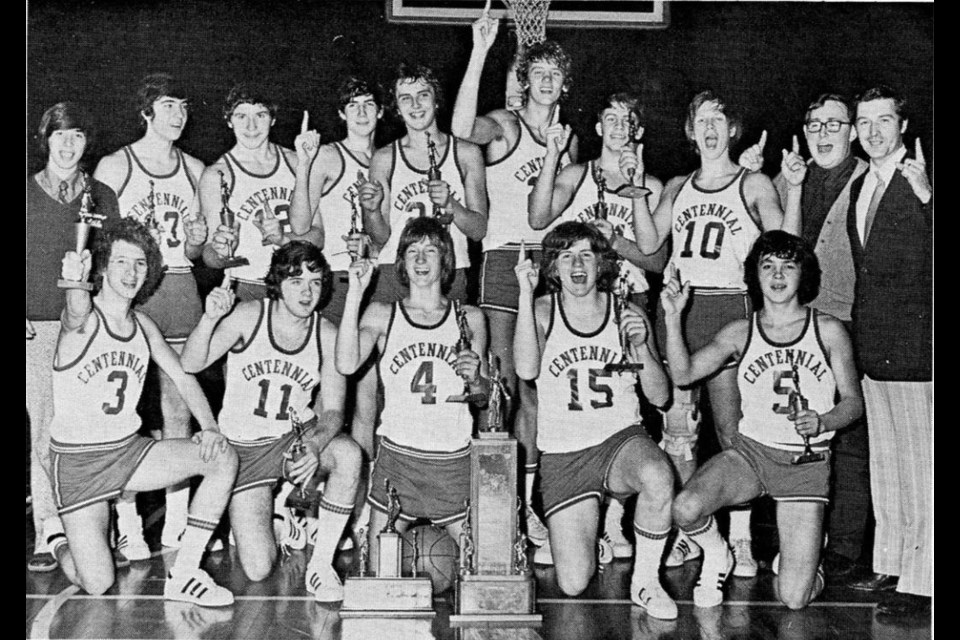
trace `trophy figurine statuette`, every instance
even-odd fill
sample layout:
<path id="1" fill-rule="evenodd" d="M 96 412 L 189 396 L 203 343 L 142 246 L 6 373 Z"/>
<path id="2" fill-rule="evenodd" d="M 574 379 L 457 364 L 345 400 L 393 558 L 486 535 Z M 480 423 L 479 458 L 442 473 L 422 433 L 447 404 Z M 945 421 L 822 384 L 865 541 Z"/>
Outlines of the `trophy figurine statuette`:
<path id="1" fill-rule="evenodd" d="M 790 391 L 789 398 L 790 415 L 795 416 L 801 411 L 808 409 L 808 400 L 801 394 L 800 387 L 799 373 L 797 365 L 793 363 L 792 368 L 792 376 L 794 388 Z M 809 436 L 803 435 L 804 447 L 804 451 L 791 459 L 791 463 L 795 465 L 806 464 L 821 461 L 825 459 L 824 453 L 813 451 L 810 445 Z"/>
<path id="2" fill-rule="evenodd" d="M 236 222 L 235 218 L 235 214 L 230 208 L 228 204 L 231 192 L 225 176 L 222 171 L 218 171 L 220 179 L 220 189 L 221 203 L 220 220 L 221 224 L 233 229 Z M 223 269 L 226 269 L 250 264 L 248 258 L 233 255 L 233 248 L 228 246 L 228 254 L 226 258 L 223 258 Z"/>
<path id="3" fill-rule="evenodd" d="M 433 617 L 435 613 L 432 607 L 432 585 L 430 577 L 416 575 L 417 550 L 418 540 L 414 538 L 414 563 L 413 576 L 403 577 L 402 572 L 402 538 L 395 525 L 401 513 L 400 499 L 396 487 L 391 486 L 389 479 L 385 479 L 384 484 L 387 497 L 387 516 L 385 526 L 377 536 L 377 543 L 379 552 L 374 576 L 368 576 L 366 567 L 367 553 L 367 544 L 365 536 L 360 543 L 360 564 L 359 575 L 348 577 L 344 582 L 344 596 L 340 617 L 349 618 L 376 618 Z"/>
<path id="4" fill-rule="evenodd" d="M 289 479 L 287 466 L 289 462 L 295 462 L 303 457 L 306 453 L 306 447 L 303 441 L 305 430 L 303 424 L 295 410 L 292 407 L 288 409 L 292 430 L 295 435 L 294 441 L 284 454 L 285 459 L 283 469 L 285 478 Z M 286 506 L 304 511 L 309 515 L 315 516 L 320 497 L 318 491 L 305 485 L 299 485 L 296 491 L 292 491 L 286 501 Z"/>
<path id="5" fill-rule="evenodd" d="M 350 226 L 347 237 L 352 238 L 364 234 L 365 232 L 362 226 L 362 218 L 359 212 L 356 200 L 356 194 L 350 191 L 350 203 L 351 207 Z M 361 241 L 361 247 L 360 254 L 349 250 L 351 261 L 368 258 L 368 245 L 366 241 Z M 349 278 L 345 273 L 339 277 L 339 282 L 348 282 Z M 365 180 L 362 172 L 358 171 L 357 178 L 361 181 Z"/>
<path id="6" fill-rule="evenodd" d="M 87 245 L 91 228 L 101 228 L 105 216 L 94 212 L 96 204 L 92 196 L 92 189 L 89 174 L 82 172 L 82 192 L 80 209 L 78 213 L 78 220 L 75 224 L 76 240 L 75 249 L 78 254 L 82 253 Z M 64 279 L 59 279 L 57 284 L 59 288 L 70 289 L 80 289 L 92 291 L 94 287 L 93 283 L 85 281 L 76 281 Z"/>
<path id="7" fill-rule="evenodd" d="M 462 304 L 458 301 L 453 301 L 459 332 L 459 338 L 454 348 L 457 354 L 463 351 L 471 349 L 470 334 L 470 330 L 466 318 L 466 313 L 463 308 Z M 474 394 L 470 392 L 469 385 L 465 379 L 463 391 L 460 395 L 451 395 L 447 397 L 446 402 L 464 402 L 482 405 L 487 399 L 486 393 L 478 393 Z"/>
<path id="8" fill-rule="evenodd" d="M 429 167 L 427 173 L 427 180 L 442 180 L 441 175 L 437 161 L 437 156 L 436 145 L 433 141 L 429 132 L 426 133 L 427 140 Z M 453 218 L 453 215 L 444 211 L 438 204 L 433 203 L 432 212 L 432 216 L 445 225 L 449 225 Z"/>
<path id="9" fill-rule="evenodd" d="M 481 432 L 498 432 L 504 430 L 504 423 L 505 405 L 509 396 L 500 374 L 499 359 L 492 352 L 488 352 L 488 372 L 490 383 L 490 397 L 488 403 L 486 424 L 478 426 Z"/>
<path id="10" fill-rule="evenodd" d="M 644 197 L 651 193 L 650 189 L 642 185 L 635 185 L 634 180 L 636 173 L 636 168 L 631 168 L 627 170 L 627 183 L 619 187 L 614 191 L 618 196 L 631 199 Z M 638 132 L 638 124 L 632 116 L 631 118 L 629 132 L 629 138 L 625 146 L 635 152 L 638 146 L 637 134 Z M 642 180 L 646 176 L 641 176 Z"/>
<path id="11" fill-rule="evenodd" d="M 621 358 L 619 363 L 608 363 L 604 366 L 603 370 L 607 372 L 623 372 L 630 371 L 637 372 L 643 369 L 642 363 L 635 363 L 628 360 L 627 353 L 630 347 L 629 343 L 626 341 L 624 333 L 620 330 L 619 335 L 621 350 Z M 631 291 L 631 287 L 624 275 L 621 275 L 618 280 L 613 302 L 614 308 L 615 321 L 619 327 L 621 320 L 623 309 L 627 307 Z"/>
<path id="12" fill-rule="evenodd" d="M 607 220 L 608 216 L 607 205 L 605 200 L 606 182 L 600 163 L 597 160 L 593 165 L 593 176 L 596 183 L 598 192 L 597 197 L 597 203 L 595 206 L 595 217 L 600 220 Z"/>

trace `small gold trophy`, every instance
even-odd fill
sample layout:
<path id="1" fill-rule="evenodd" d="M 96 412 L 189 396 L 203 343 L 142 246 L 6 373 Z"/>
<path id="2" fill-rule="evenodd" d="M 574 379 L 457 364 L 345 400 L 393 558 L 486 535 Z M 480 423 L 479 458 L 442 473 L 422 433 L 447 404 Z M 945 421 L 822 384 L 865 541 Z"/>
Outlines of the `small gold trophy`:
<path id="1" fill-rule="evenodd" d="M 289 481 L 288 463 L 295 462 L 303 457 L 306 453 L 306 447 L 303 441 L 305 429 L 296 411 L 292 407 L 288 409 L 290 417 L 292 430 L 295 435 L 295 440 L 284 454 L 283 475 Z M 286 501 L 286 507 L 299 509 L 315 517 L 320 496 L 315 488 L 309 488 L 306 484 L 298 486 L 297 491 L 291 492 Z"/>
<path id="2" fill-rule="evenodd" d="M 606 182 L 601 168 L 599 162 L 596 162 L 592 165 L 593 169 L 593 176 L 596 183 L 598 191 L 597 196 L 597 202 L 595 206 L 595 218 L 601 220 L 608 220 L 608 215 L 607 204 L 605 200 Z"/>
<path id="3" fill-rule="evenodd" d="M 225 176 L 222 171 L 218 171 L 220 179 L 220 187 L 221 203 L 220 220 L 223 225 L 233 229 L 235 224 L 235 214 L 229 207 L 229 200 L 231 192 Z M 250 264 L 247 258 L 240 256 L 234 256 L 232 247 L 228 247 L 228 254 L 226 258 L 223 258 L 223 268 L 226 269 Z"/>
<path id="4" fill-rule="evenodd" d="M 631 199 L 643 197 L 651 193 L 650 189 L 642 185 L 633 185 L 636 172 L 636 168 L 629 168 L 626 175 L 628 182 L 620 186 L 614 191 L 618 196 Z M 631 119 L 629 130 L 629 139 L 626 145 L 632 151 L 636 151 L 638 144 L 637 140 L 638 126 L 637 122 L 632 118 Z M 640 177 L 645 180 L 645 175 Z"/>
<path id="5" fill-rule="evenodd" d="M 427 174 L 428 180 L 441 180 L 441 173 L 438 166 L 437 157 L 436 145 L 433 141 L 429 132 L 426 132 L 427 140 L 429 167 Z M 432 216 L 445 225 L 449 225 L 453 218 L 452 214 L 444 212 L 440 205 L 433 203 Z"/>
<path id="6" fill-rule="evenodd" d="M 792 377 L 794 388 L 790 392 L 788 400 L 792 417 L 799 413 L 799 412 L 808 409 L 808 401 L 802 394 L 800 390 L 800 382 L 798 368 L 796 364 L 792 364 Z M 792 458 L 791 463 L 795 465 L 806 464 L 821 461 L 825 459 L 825 455 L 821 452 L 816 452 L 812 450 L 809 440 L 809 436 L 803 435 L 803 439 L 805 447 L 803 452 Z"/>
<path id="7" fill-rule="evenodd" d="M 87 245 L 91 228 L 101 228 L 106 216 L 94 212 L 96 204 L 92 196 L 92 189 L 89 174 L 82 172 L 82 192 L 80 209 L 78 213 L 78 220 L 75 224 L 76 240 L 75 249 L 78 254 L 82 253 Z M 59 288 L 70 289 L 81 289 L 89 291 L 93 290 L 94 286 L 92 282 L 59 279 L 57 284 Z"/>
<path id="8" fill-rule="evenodd" d="M 459 301 L 453 301 L 454 305 L 460 336 L 454 348 L 457 354 L 463 351 L 471 349 L 470 334 L 470 330 L 466 318 L 466 313 Z M 463 392 L 458 395 L 451 395 L 447 397 L 446 402 L 464 402 L 483 405 L 487 399 L 486 394 L 482 393 L 471 394 L 468 383 L 464 380 Z"/>
<path id="9" fill-rule="evenodd" d="M 613 300 L 615 321 L 619 327 L 623 310 L 627 307 L 631 291 L 631 287 L 625 275 L 621 274 L 618 280 L 616 290 L 612 295 L 615 296 Z M 643 369 L 643 364 L 628 361 L 627 353 L 629 349 L 629 344 L 626 340 L 622 330 L 619 334 L 621 349 L 621 358 L 619 363 L 607 363 L 604 367 L 604 371 L 609 372 L 624 372 L 629 371 L 638 372 Z"/>

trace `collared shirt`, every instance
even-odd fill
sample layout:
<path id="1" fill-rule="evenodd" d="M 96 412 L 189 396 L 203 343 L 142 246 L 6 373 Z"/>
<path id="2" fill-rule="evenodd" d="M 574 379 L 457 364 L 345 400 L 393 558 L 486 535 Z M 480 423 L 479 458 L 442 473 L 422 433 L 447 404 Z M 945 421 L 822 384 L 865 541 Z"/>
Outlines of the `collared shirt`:
<path id="1" fill-rule="evenodd" d="M 883 182 L 883 193 L 889 185 L 898 165 L 907 154 L 907 149 L 903 145 L 884 161 L 882 165 L 876 165 L 871 159 L 869 170 L 866 176 L 856 204 L 856 224 L 858 233 L 862 243 L 864 238 L 867 211 L 877 185 L 878 176 Z"/>
<path id="2" fill-rule="evenodd" d="M 821 232 L 822 228 L 830 210 L 852 175 L 857 164 L 856 158 L 851 153 L 836 166 L 827 169 L 821 167 L 811 160 L 809 164 L 802 197 L 802 210 L 803 214 L 802 237 L 815 247 Z"/>

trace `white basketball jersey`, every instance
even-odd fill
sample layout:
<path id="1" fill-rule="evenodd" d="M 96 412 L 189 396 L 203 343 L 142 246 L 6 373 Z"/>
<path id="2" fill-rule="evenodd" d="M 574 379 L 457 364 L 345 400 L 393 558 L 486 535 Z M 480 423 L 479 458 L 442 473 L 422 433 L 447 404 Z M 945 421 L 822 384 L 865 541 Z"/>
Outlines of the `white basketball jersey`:
<path id="1" fill-rule="evenodd" d="M 275 439 L 292 430 L 291 408 L 303 423 L 314 417 L 313 398 L 320 379 L 321 352 L 319 338 L 319 313 L 314 313 L 302 344 L 294 350 L 286 351 L 276 344 L 273 335 L 273 321 L 274 307 L 282 302 L 265 299 L 257 301 L 260 306 L 260 315 L 252 336 L 246 344 L 234 347 L 228 352 L 223 403 L 218 419 L 221 431 L 228 439 L 244 442 Z"/>
<path id="2" fill-rule="evenodd" d="M 358 198 L 358 191 L 361 183 L 357 176 L 359 171 L 366 179 L 369 167 L 353 155 L 351 151 L 339 142 L 335 142 L 332 146 L 339 153 L 342 163 L 341 172 L 337 178 L 321 195 L 319 202 L 319 209 L 322 217 L 326 239 L 324 253 L 332 271 L 346 271 L 352 261 L 341 238 L 350 233 L 352 210 L 351 199 L 355 199 L 357 210 L 357 228 L 362 228 L 361 210 Z"/>
<path id="3" fill-rule="evenodd" d="M 389 183 L 391 197 L 390 210 L 390 236 L 379 255 L 379 264 L 384 265 L 396 263 L 399 239 L 407 220 L 423 215 L 431 216 L 433 205 L 429 197 L 426 179 L 427 171 L 413 168 L 406 158 L 399 140 L 393 143 L 393 168 Z M 463 178 L 457 155 L 457 138 L 448 134 L 448 144 L 438 166 L 442 179 L 449 184 L 452 197 L 466 206 Z M 454 246 L 457 269 L 469 267 L 470 263 L 466 237 L 455 223 L 450 223 L 449 230 Z"/>
<path id="4" fill-rule="evenodd" d="M 835 405 L 836 382 L 820 337 L 817 313 L 809 308 L 802 334 L 796 340 L 783 344 L 773 342 L 764 335 L 757 313 L 753 314 L 747 346 L 738 367 L 738 386 L 741 398 L 742 416 L 739 425 L 739 433 L 771 447 L 798 451 L 804 448 L 803 440 L 788 417 L 790 413 L 789 395 L 795 388 L 792 375 L 793 364 L 797 366 L 801 394 L 809 402 L 808 407 L 820 414 L 830 411 Z M 835 434 L 832 430 L 809 439 L 812 445 L 826 442 Z"/>
<path id="5" fill-rule="evenodd" d="M 121 217 L 133 216 L 143 223 L 152 210 L 161 231 L 160 248 L 164 265 L 169 273 L 186 273 L 191 271 L 193 265 L 184 252 L 186 236 L 182 227 L 182 218 L 189 214 L 190 206 L 196 196 L 196 185 L 186 168 L 186 164 L 181 151 L 174 146 L 177 162 L 176 168 L 167 175 L 156 175 L 148 172 L 129 145 L 122 149 L 128 162 L 128 174 L 117 195 Z"/>
<path id="6" fill-rule="evenodd" d="M 535 138 L 526 123 L 518 113 L 514 112 L 519 123 L 517 142 L 504 158 L 486 165 L 486 177 L 489 205 L 489 215 L 487 233 L 483 240 L 483 251 L 510 245 L 518 245 L 523 238 L 526 248 L 539 249 L 543 238 L 560 220 L 555 221 L 547 229 L 535 230 L 530 227 L 528 220 L 528 197 L 542 169 L 547 146 Z M 558 165 L 558 171 L 572 162 L 569 153 L 564 150 Z"/>
<path id="7" fill-rule="evenodd" d="M 134 314 L 134 329 L 128 337 L 119 336 L 111 330 L 102 312 L 94 305 L 98 323 L 81 355 L 71 362 L 55 362 L 53 369 L 54 415 L 50 429 L 51 437 L 60 443 L 81 444 L 107 443 L 124 439 L 139 430 L 141 420 L 136 410 L 143 386 L 150 358 L 150 349 L 142 327 Z"/>
<path id="8" fill-rule="evenodd" d="M 240 226 L 239 241 L 233 255 L 246 257 L 251 264 L 228 269 L 227 273 L 237 280 L 249 283 L 263 284 L 276 244 L 262 245 L 262 233 L 253 223 L 258 215 L 263 215 L 268 207 L 279 220 L 285 232 L 290 232 L 288 217 L 290 201 L 296 180 L 295 171 L 288 163 L 282 148 L 273 144 L 277 157 L 277 163 L 270 172 L 264 175 L 254 174 L 245 169 L 231 153 L 227 153 L 222 158 L 226 164 L 230 175 L 228 179 L 232 188 L 228 203 Z"/>
<path id="9" fill-rule="evenodd" d="M 378 433 L 401 445 L 427 451 L 452 451 L 461 449 L 469 444 L 472 436 L 472 418 L 468 403 L 445 401 L 449 396 L 463 393 L 464 381 L 454 369 L 457 354 L 455 346 L 460 336 L 452 301 L 442 320 L 433 326 L 418 325 L 410 319 L 399 299 L 393 305 L 384 351 L 377 365 L 384 389 L 384 406 Z"/>
<path id="10" fill-rule="evenodd" d="M 641 422 L 639 399 L 636 388 L 637 378 L 632 372 L 604 372 L 606 363 L 620 363 L 622 352 L 612 306 L 612 296 L 607 294 L 606 314 L 600 327 L 591 333 L 582 333 L 570 327 L 563 309 L 561 297 L 552 293 L 550 322 L 542 355 L 540 374 L 536 381 L 538 399 L 537 448 L 546 453 L 562 453 L 582 450 L 597 445 L 624 428 Z"/>
<path id="11" fill-rule="evenodd" d="M 591 160 L 575 191 L 571 202 L 557 220 L 574 220 L 582 222 L 588 222 L 596 218 L 599 206 L 599 187 L 594 176 L 595 162 Z M 617 195 L 604 187 L 604 198 L 607 214 L 607 219 L 618 233 L 628 240 L 635 242 L 634 217 L 630 201 Z M 624 258 L 620 263 L 620 275 L 625 278 L 633 293 L 642 293 L 649 289 L 644 270 Z"/>
<path id="12" fill-rule="evenodd" d="M 671 226 L 673 245 L 671 261 L 679 270 L 683 281 L 690 281 L 693 287 L 727 289 L 746 291 L 746 285 L 743 279 L 743 264 L 754 242 L 761 232 L 749 213 L 743 193 L 743 184 L 747 171 L 742 168 L 728 185 L 715 191 L 703 190 L 694 184 L 695 172 L 688 177 L 677 194 L 673 204 Z"/>

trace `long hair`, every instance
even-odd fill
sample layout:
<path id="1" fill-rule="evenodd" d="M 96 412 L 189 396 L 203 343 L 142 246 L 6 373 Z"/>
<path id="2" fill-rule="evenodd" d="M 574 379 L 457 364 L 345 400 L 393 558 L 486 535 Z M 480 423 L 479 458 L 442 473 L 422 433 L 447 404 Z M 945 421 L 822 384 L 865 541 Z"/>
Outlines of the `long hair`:
<path id="1" fill-rule="evenodd" d="M 395 267 L 398 280 L 402 286 L 409 287 L 410 282 L 405 263 L 404 256 L 408 248 L 424 239 L 428 239 L 440 249 L 441 265 L 441 290 L 445 295 L 450 289 L 456 276 L 455 253 L 452 239 L 447 229 L 436 219 L 429 217 L 416 217 L 408 220 L 399 238 Z"/>
<path id="2" fill-rule="evenodd" d="M 147 262 L 147 273 L 143 285 L 134 297 L 133 304 L 138 305 L 143 303 L 153 295 L 162 280 L 164 271 L 162 255 L 156 242 L 146 227 L 134 217 L 128 217 L 109 222 L 97 235 L 93 253 L 94 284 L 98 290 L 102 285 L 103 274 L 109 262 L 114 244 L 120 240 L 140 248 L 144 252 Z"/>
<path id="3" fill-rule="evenodd" d="M 311 243 L 300 241 L 292 241 L 274 251 L 265 281 L 268 299 L 279 300 L 282 296 L 281 285 L 284 280 L 302 275 L 304 262 L 312 272 L 322 272 L 321 289 L 321 298 L 317 308 L 323 308 L 331 295 L 332 273 L 328 264 L 320 249 Z"/>
<path id="4" fill-rule="evenodd" d="M 737 110 L 714 90 L 708 89 L 697 93 L 689 104 L 685 120 L 684 129 L 687 139 L 696 147 L 694 136 L 694 121 L 698 110 L 704 103 L 713 102 L 717 104 L 717 110 L 726 116 L 729 129 L 733 130 L 729 143 L 731 149 L 741 137 L 743 127 L 741 117 Z"/>
<path id="5" fill-rule="evenodd" d="M 797 295 L 800 304 L 805 305 L 818 298 L 821 277 L 821 270 L 818 259 L 809 243 L 804 239 L 781 230 L 773 230 L 762 233 L 754 243 L 744 263 L 744 280 L 755 309 L 763 308 L 763 297 L 759 279 L 758 267 L 763 257 L 771 255 L 784 260 L 791 260 L 798 264 L 801 272 Z"/>
<path id="6" fill-rule="evenodd" d="M 160 72 L 148 75 L 143 78 L 136 95 L 136 107 L 138 112 L 148 119 L 154 115 L 153 103 L 160 98 L 166 96 L 182 100 L 186 100 L 186 92 L 178 80 L 172 74 Z M 141 125 L 146 126 L 145 120 L 141 117 Z"/>
<path id="7" fill-rule="evenodd" d="M 230 90 L 223 104 L 223 118 L 229 122 L 235 109 L 241 104 L 262 105 L 268 109 L 271 118 L 275 118 L 279 106 L 268 90 L 261 85 L 242 82 L 234 85 Z"/>
<path id="8" fill-rule="evenodd" d="M 543 259 L 540 268 L 541 275 L 546 281 L 549 291 L 560 291 L 561 285 L 556 266 L 556 260 L 561 252 L 568 249 L 579 240 L 585 239 L 589 240 L 591 250 L 596 254 L 598 260 L 596 282 L 598 290 L 604 292 L 612 291 L 619 273 L 618 261 L 619 257 L 611 244 L 595 226 L 577 221 L 569 221 L 560 224 L 549 232 L 542 241 Z"/>
<path id="9" fill-rule="evenodd" d="M 85 109 L 77 103 L 68 101 L 55 104 L 46 110 L 41 118 L 37 133 L 39 149 L 44 161 L 48 161 L 49 151 L 49 138 L 55 131 L 77 129 L 84 133 L 86 137 L 86 145 L 82 159 L 88 156 L 95 142 L 96 132 L 93 123 Z"/>
<path id="10" fill-rule="evenodd" d="M 353 99 L 360 96 L 371 95 L 378 109 L 383 107 L 383 91 L 378 83 L 369 82 L 365 79 L 354 76 L 350 76 L 345 79 L 338 88 L 337 98 L 337 108 L 338 112 L 343 112 L 347 104 Z"/>
<path id="11" fill-rule="evenodd" d="M 390 87 L 389 97 L 389 105 L 395 115 L 400 118 L 399 108 L 396 97 L 396 90 L 399 85 L 418 81 L 422 81 L 433 89 L 436 108 L 438 115 L 444 105 L 444 98 L 441 84 L 433 68 L 422 64 L 410 64 L 403 62 L 398 65 L 395 74 L 395 78 Z"/>
<path id="12" fill-rule="evenodd" d="M 573 84 L 572 69 L 572 61 L 570 57 L 556 41 L 546 40 L 540 43 L 535 43 L 525 50 L 517 66 L 516 72 L 517 78 L 525 90 L 529 88 L 530 83 L 529 76 L 530 65 L 537 62 L 550 62 L 554 64 L 562 71 L 564 78 L 561 94 L 561 101 L 565 98 Z"/>

